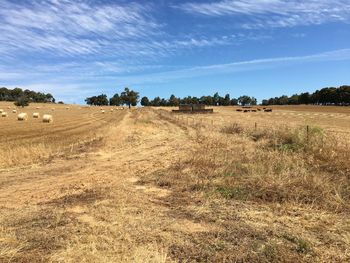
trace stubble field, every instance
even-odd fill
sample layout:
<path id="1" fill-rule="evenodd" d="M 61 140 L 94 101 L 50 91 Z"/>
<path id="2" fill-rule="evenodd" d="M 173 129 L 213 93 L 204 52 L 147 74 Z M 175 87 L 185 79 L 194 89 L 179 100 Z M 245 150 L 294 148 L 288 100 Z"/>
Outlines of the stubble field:
<path id="1" fill-rule="evenodd" d="M 236 112 L 234 107 L 220 107 L 214 109 L 215 114 L 201 115 L 172 114 L 170 108 L 150 108 L 112 111 L 106 106 L 104 115 L 97 107 L 64 106 L 33 105 L 22 110 L 28 113 L 28 121 L 20 123 L 10 111 L 9 117 L 0 119 L 0 262 L 348 262 L 350 258 L 350 151 L 350 109 L 345 107 L 318 107 L 314 106 L 274 107 L 272 113 L 257 112 L 247 113 Z M 33 112 L 47 113 L 54 106 L 54 123 L 47 124 L 31 117 Z M 0 104 L 0 108 L 7 109 L 8 105 Z"/>

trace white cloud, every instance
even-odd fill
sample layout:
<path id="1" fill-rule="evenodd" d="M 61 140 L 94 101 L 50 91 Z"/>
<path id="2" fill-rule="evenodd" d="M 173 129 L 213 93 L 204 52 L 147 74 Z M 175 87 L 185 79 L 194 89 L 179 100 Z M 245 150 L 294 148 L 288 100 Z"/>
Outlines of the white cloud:
<path id="1" fill-rule="evenodd" d="M 254 0 L 222 0 L 220 1 L 201 3 L 195 2 L 191 2 L 175 6 L 175 7 L 192 14 L 197 14 L 214 17 L 219 16 L 245 16 L 245 21 L 242 26 L 246 28 L 284 27 L 289 27 L 303 25 L 319 24 L 338 21 L 350 21 L 350 0 L 262 0 L 258 1 Z"/>
<path id="2" fill-rule="evenodd" d="M 30 1 L 25 4 L 18 4 L 5 0 L 0 2 L 0 28 L 1 32 L 0 37 L 0 53 L 19 51 L 42 51 L 59 52 L 55 55 L 72 55 L 91 54 L 99 52 L 103 52 L 103 48 L 108 48 L 113 42 L 118 41 L 135 40 L 151 36 L 157 34 L 160 26 L 149 16 L 150 8 L 146 5 L 131 4 L 125 5 L 119 5 L 115 4 L 103 5 L 93 4 L 89 2 L 63 0 L 63 1 L 50 0 L 44 1 Z"/>
<path id="3" fill-rule="evenodd" d="M 159 72 L 153 73 L 145 73 L 116 75 L 114 73 L 118 72 L 119 68 L 118 64 L 99 62 L 101 71 L 96 74 L 90 74 L 93 68 L 94 70 L 96 65 L 87 66 L 80 70 L 80 74 L 72 76 L 69 75 L 69 72 L 64 72 L 56 79 L 52 78 L 52 72 L 48 71 L 40 77 L 46 77 L 50 79 L 47 83 L 53 83 L 71 86 L 71 83 L 77 83 L 78 86 L 92 87 L 97 83 L 118 83 L 118 85 L 136 85 L 163 82 L 167 82 L 172 80 L 202 76 L 211 75 L 260 70 L 297 64 L 302 64 L 318 62 L 333 61 L 339 61 L 350 60 L 350 49 L 337 50 L 310 55 L 285 57 L 269 58 L 258 59 L 220 64 L 215 64 L 203 66 L 186 67 L 181 69 L 166 71 L 160 71 L 162 68 L 163 70 L 167 67 L 163 65 L 149 65 L 147 66 Z M 23 71 L 22 77 L 17 80 L 21 82 L 27 78 L 33 79 L 27 83 L 31 82 L 35 83 L 35 72 L 29 72 L 25 75 Z M 8 74 L 16 74 L 16 76 L 20 76 L 22 72 L 11 72 Z M 11 82 L 12 78 L 2 80 L 4 82 Z M 140 65 L 140 69 L 145 69 L 146 65 Z M 19 85 L 17 83 L 13 85 Z"/>

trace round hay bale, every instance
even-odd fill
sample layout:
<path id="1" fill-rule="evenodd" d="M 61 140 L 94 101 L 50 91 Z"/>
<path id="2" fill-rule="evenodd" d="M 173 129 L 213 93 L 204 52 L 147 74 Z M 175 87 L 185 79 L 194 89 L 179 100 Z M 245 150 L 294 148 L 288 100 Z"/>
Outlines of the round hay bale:
<path id="1" fill-rule="evenodd" d="M 52 123 L 53 121 L 53 116 L 48 114 L 44 114 L 43 117 L 43 122 L 46 123 Z"/>
<path id="2" fill-rule="evenodd" d="M 28 118 L 28 114 L 26 113 L 20 113 L 20 115 L 19 113 L 17 117 L 18 121 L 26 121 Z"/>
<path id="3" fill-rule="evenodd" d="M 40 116 L 40 114 L 36 112 L 34 113 L 33 114 L 33 118 L 39 118 Z"/>
<path id="4" fill-rule="evenodd" d="M 7 112 L 4 112 L 4 110 L 1 114 L 2 117 L 8 117 L 8 116 Z"/>

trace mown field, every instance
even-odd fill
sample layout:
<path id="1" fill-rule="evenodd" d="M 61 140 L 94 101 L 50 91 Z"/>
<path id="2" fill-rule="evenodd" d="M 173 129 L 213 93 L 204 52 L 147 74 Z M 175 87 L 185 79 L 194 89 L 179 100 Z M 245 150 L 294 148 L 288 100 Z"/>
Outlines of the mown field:
<path id="1" fill-rule="evenodd" d="M 0 102 L 0 108 L 8 113 L 8 117 L 0 117 L 0 156 L 2 156 L 0 163 L 0 167 L 6 167 L 21 166 L 45 159 L 71 152 L 101 139 L 105 131 L 108 130 L 109 123 L 120 119 L 123 110 L 117 110 L 117 107 L 105 107 L 105 113 L 101 114 L 101 107 L 84 107 L 73 105 L 32 104 L 28 107 L 22 108 L 15 107 L 12 103 L 8 103 Z M 42 118 L 43 114 L 49 114 L 53 116 L 53 123 L 43 123 Z M 18 114 L 23 112 L 28 114 L 28 121 L 17 121 Z M 37 119 L 32 116 L 34 112 L 41 115 Z M 18 111 L 15 113 L 11 112 L 14 110 Z"/>
<path id="2" fill-rule="evenodd" d="M 0 205 L 0 262 L 350 262 L 350 230 L 350 109 L 345 107 L 323 107 L 311 106 L 273 107 L 273 113 L 256 112 L 248 113 L 237 112 L 235 107 L 216 107 L 213 114 L 203 115 L 172 114 L 170 108 L 150 108 L 114 111 L 102 114 L 99 108 L 83 108 L 71 105 L 69 110 L 55 105 L 54 123 L 46 124 L 31 118 L 26 122 L 18 122 L 13 115 L 6 120 L 0 119 L 1 134 Z M 37 104 L 25 109 L 29 113 L 36 111 Z M 40 113 L 48 111 L 43 104 Z"/>

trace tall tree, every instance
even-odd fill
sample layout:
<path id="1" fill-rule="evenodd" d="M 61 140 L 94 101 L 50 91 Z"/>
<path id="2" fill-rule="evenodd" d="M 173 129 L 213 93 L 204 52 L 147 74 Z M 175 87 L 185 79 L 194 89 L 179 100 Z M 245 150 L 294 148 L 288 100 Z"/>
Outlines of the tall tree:
<path id="1" fill-rule="evenodd" d="M 224 98 L 223 98 L 221 103 L 220 104 L 220 105 L 225 106 L 229 106 L 230 104 L 230 95 L 228 94 L 226 94 Z"/>
<path id="2" fill-rule="evenodd" d="M 129 89 L 127 86 L 121 94 L 120 98 L 122 103 L 128 105 L 129 108 L 131 108 L 131 106 L 136 106 L 138 102 L 139 97 L 139 93 Z"/>
<path id="3" fill-rule="evenodd" d="M 216 92 L 213 97 L 213 104 L 216 106 L 218 106 L 220 101 L 220 96 L 218 92 Z"/>

